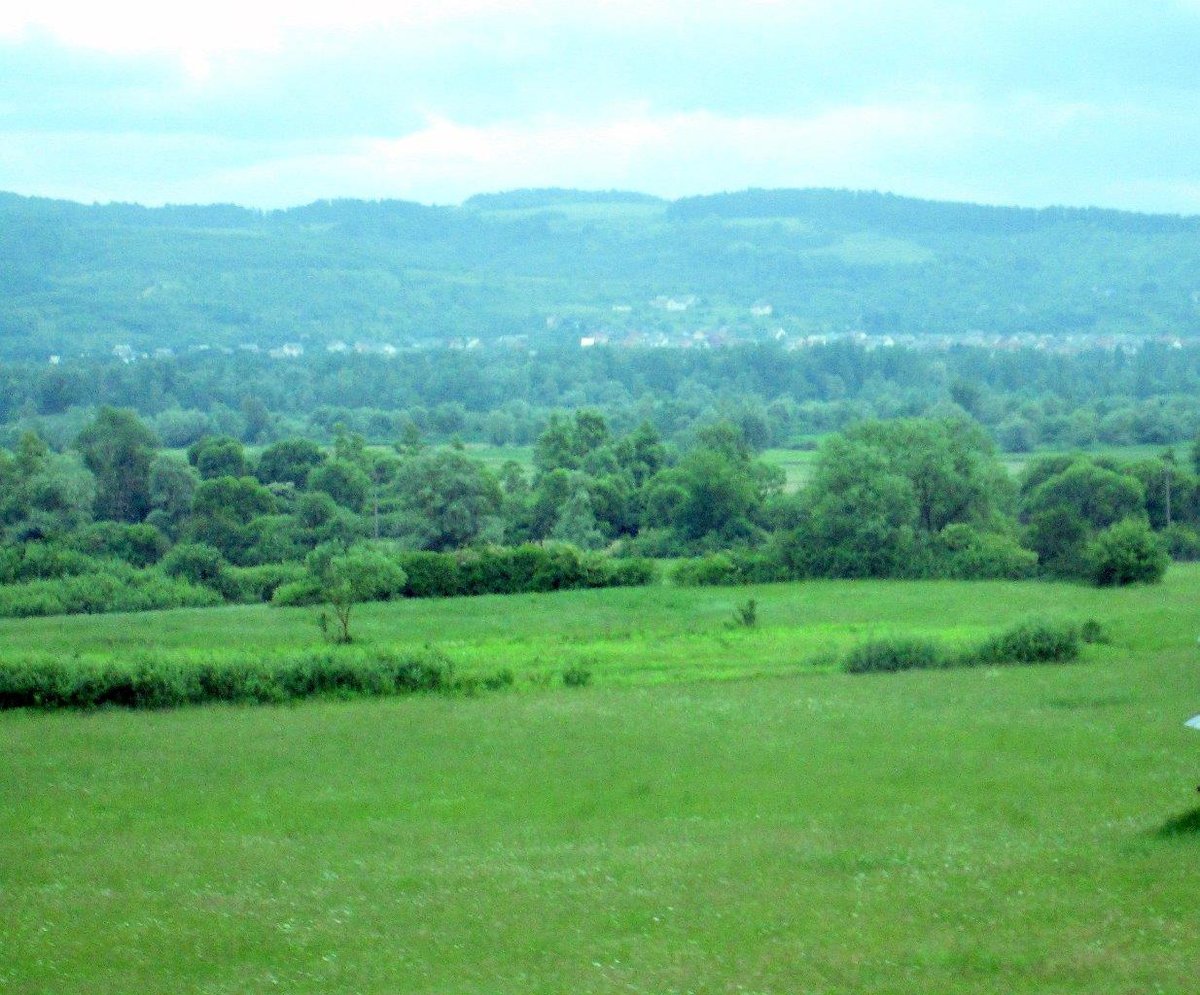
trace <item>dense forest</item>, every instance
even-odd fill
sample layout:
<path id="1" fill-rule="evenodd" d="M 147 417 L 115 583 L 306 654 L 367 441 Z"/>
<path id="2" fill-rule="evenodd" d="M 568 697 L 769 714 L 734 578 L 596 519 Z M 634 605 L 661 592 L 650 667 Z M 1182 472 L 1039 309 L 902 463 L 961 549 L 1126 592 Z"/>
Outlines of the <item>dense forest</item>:
<path id="1" fill-rule="evenodd" d="M 459 207 L 433 207 L 404 202 L 329 201 L 268 213 L 227 206 L 145 208 L 134 205 L 93 205 L 0 195 L 0 355 L 34 360 L 110 353 L 114 346 L 147 353 L 205 348 L 411 348 L 453 344 L 577 345 L 581 337 L 657 343 L 787 340 L 859 332 L 874 336 L 991 335 L 1189 337 L 1200 331 L 1200 223 L 1198 219 L 1079 209 L 1034 210 L 929 202 L 881 194 L 822 190 L 746 192 L 668 202 L 636 194 L 543 190 L 475 197 Z"/>

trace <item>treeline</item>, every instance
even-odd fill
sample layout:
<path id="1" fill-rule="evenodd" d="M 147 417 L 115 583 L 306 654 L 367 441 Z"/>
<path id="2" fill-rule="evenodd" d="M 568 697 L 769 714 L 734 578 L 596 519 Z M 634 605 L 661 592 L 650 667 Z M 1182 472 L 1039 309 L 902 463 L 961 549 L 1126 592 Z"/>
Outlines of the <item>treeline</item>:
<path id="1" fill-rule="evenodd" d="M 512 461 L 494 471 L 459 448 L 429 448 L 412 441 L 381 449 L 343 432 L 329 448 L 304 439 L 279 440 L 254 453 L 233 437 L 204 437 L 180 456 L 161 450 L 151 430 L 131 411 L 104 407 L 65 452 L 54 452 L 35 433 L 24 434 L 14 452 L 0 449 L 0 614 L 47 614 L 270 600 L 292 604 L 646 584 L 658 577 L 651 559 L 682 558 L 674 573 L 681 584 L 733 583 L 817 577 L 1065 577 L 1110 584 L 1157 580 L 1166 567 L 1166 554 L 1200 557 L 1200 485 L 1193 470 L 1170 455 L 1129 462 L 1079 455 L 1034 459 L 1018 482 L 1011 481 L 983 430 L 965 419 L 912 419 L 863 423 L 823 443 L 810 485 L 798 493 L 785 492 L 782 472 L 761 462 L 736 424 L 704 427 L 686 449 L 666 444 L 650 424 L 620 434 L 597 411 L 552 418 L 535 445 L 532 471 Z"/>
<path id="2" fill-rule="evenodd" d="M 794 446 L 862 420 L 958 414 L 976 419 L 1006 451 L 1136 444 L 1166 445 L 1192 439 L 1200 429 L 1200 347 L 1171 348 L 1149 343 L 1134 354 L 1093 350 L 1064 357 L 1029 348 L 1011 353 L 964 347 L 937 353 L 836 344 L 792 351 L 768 345 L 708 351 L 599 348 L 521 352 L 419 351 L 386 360 L 378 356 L 316 355 L 285 361 L 247 353 L 207 353 L 126 363 L 111 359 L 0 366 L 0 444 L 15 445 L 22 431 L 33 430 L 59 448 L 68 447 L 100 405 L 134 408 L 166 447 L 185 448 L 207 435 L 226 435 L 257 445 L 299 435 L 331 442 L 339 427 L 377 444 L 414 439 L 529 445 L 542 433 L 556 411 L 586 407 L 600 411 L 616 431 L 627 432 L 647 421 L 664 439 L 687 443 L 701 425 L 731 421 L 753 448 Z"/>

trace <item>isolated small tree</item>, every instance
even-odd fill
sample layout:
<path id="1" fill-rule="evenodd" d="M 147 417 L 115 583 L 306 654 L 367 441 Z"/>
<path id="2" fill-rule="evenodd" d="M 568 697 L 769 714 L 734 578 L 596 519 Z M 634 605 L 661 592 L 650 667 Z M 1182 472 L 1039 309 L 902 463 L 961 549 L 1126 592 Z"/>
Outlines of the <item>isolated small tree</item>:
<path id="1" fill-rule="evenodd" d="M 353 607 L 359 602 L 388 599 L 402 594 L 407 578 L 405 571 L 381 553 L 368 549 L 356 549 L 343 554 L 331 556 L 321 565 L 318 579 L 324 599 L 329 605 L 337 625 L 331 637 L 336 643 L 351 643 L 350 620 Z"/>

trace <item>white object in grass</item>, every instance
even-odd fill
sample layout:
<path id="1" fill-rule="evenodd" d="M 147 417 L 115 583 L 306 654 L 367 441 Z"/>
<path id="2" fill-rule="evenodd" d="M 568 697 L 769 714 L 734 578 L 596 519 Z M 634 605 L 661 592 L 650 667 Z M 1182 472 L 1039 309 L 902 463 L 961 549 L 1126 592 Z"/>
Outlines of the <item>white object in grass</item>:
<path id="1" fill-rule="evenodd" d="M 1189 719 L 1185 724 L 1185 726 L 1195 729 L 1200 729 L 1200 715 L 1196 715 Z"/>

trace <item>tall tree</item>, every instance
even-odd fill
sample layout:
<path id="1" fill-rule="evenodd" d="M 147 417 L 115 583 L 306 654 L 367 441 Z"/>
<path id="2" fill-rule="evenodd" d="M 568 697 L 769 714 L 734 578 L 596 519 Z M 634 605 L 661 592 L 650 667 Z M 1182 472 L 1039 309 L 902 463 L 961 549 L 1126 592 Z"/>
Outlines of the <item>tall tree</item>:
<path id="1" fill-rule="evenodd" d="M 158 444 L 156 437 L 132 410 L 103 407 L 79 435 L 75 444 L 86 466 L 96 478 L 95 514 L 97 518 L 117 521 L 138 522 L 144 519 L 152 506 L 149 482 L 151 461 Z"/>

